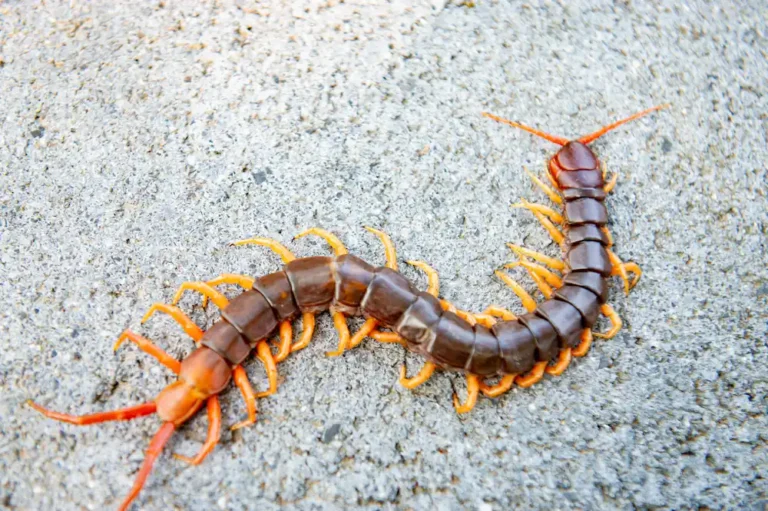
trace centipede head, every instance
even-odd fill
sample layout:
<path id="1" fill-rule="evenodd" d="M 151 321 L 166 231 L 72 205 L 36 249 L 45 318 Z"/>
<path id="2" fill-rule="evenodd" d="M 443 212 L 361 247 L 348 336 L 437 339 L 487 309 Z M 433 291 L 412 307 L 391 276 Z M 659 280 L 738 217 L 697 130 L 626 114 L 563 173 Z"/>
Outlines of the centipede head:
<path id="1" fill-rule="evenodd" d="M 552 179 L 559 189 L 574 188 L 595 188 L 604 186 L 603 174 L 599 168 L 599 160 L 590 148 L 579 140 L 575 140 L 566 143 L 550 160 L 548 167 L 549 172 Z"/>
<path id="2" fill-rule="evenodd" d="M 593 133 L 581 137 L 575 140 L 570 140 L 547 133 L 520 123 L 504 119 L 489 113 L 483 113 L 484 116 L 494 120 L 524 130 L 563 147 L 551 158 L 548 167 L 551 179 L 558 189 L 603 187 L 604 181 L 603 175 L 600 169 L 600 162 L 588 145 L 606 133 L 628 122 L 669 106 L 669 104 L 655 106 L 603 127 Z"/>

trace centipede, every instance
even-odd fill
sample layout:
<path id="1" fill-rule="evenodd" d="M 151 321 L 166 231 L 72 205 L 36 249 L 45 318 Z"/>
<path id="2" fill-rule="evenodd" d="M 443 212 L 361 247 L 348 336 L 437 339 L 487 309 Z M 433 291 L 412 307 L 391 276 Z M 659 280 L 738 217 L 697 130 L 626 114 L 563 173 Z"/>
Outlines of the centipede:
<path id="1" fill-rule="evenodd" d="M 520 316 L 494 304 L 477 313 L 464 311 L 439 296 L 439 274 L 424 261 L 406 261 L 427 275 L 427 290 L 421 291 L 399 272 L 396 248 L 386 232 L 366 226 L 384 245 L 386 264 L 378 268 L 349 253 L 337 236 L 316 226 L 295 236 L 317 235 L 329 244 L 334 255 L 298 258 L 277 240 L 259 237 L 233 242 L 234 246 L 259 245 L 275 251 L 284 264 L 281 270 L 257 278 L 227 273 L 208 281 L 183 282 L 170 303 L 154 303 L 142 319 L 142 324 L 158 312 L 170 316 L 197 345 L 181 362 L 138 333 L 126 329 L 115 342 L 115 351 L 127 340 L 178 376 L 153 401 L 117 410 L 78 416 L 49 410 L 30 400 L 28 404 L 46 417 L 74 425 L 87 425 L 157 415 L 162 423 L 150 443 L 132 488 L 117 509 L 127 511 L 142 490 L 153 466 L 174 431 L 206 407 L 209 428 L 202 448 L 195 457 L 174 456 L 187 463 L 198 466 L 215 448 L 221 433 L 221 410 L 219 396 L 233 381 L 244 399 L 248 418 L 230 427 L 237 430 L 256 423 L 257 400 L 278 392 L 278 363 L 311 344 L 318 313 L 329 311 L 339 339 L 336 349 L 326 353 L 333 358 L 359 346 L 367 338 L 401 345 L 426 360 L 416 375 L 409 377 L 403 364 L 398 382 L 407 389 L 415 389 L 439 370 L 459 372 L 466 377 L 466 396 L 462 401 L 454 392 L 453 405 L 459 415 L 472 411 L 480 395 L 495 399 L 516 386 L 527 389 L 548 375 L 560 376 L 576 357 L 585 357 L 595 338 L 611 339 L 622 329 L 622 320 L 608 301 L 610 277 L 621 277 L 626 295 L 638 282 L 642 273 L 638 263 L 621 261 L 614 251 L 605 201 L 617 182 L 617 172 L 608 179 L 607 170 L 588 145 L 619 126 L 670 105 L 658 105 L 615 122 L 579 139 L 568 140 L 486 112 L 482 116 L 523 130 L 561 146 L 547 164 L 548 185 L 525 168 L 531 179 L 561 211 L 523 199 L 513 206 L 529 210 L 561 249 L 561 259 L 509 243 L 516 260 L 500 267 L 494 274 L 518 296 L 526 312 Z M 176 305 L 187 291 L 201 294 L 204 306 L 211 302 L 220 310 L 220 317 L 205 332 Z M 264 365 L 269 389 L 256 393 L 242 365 L 253 354 Z M 539 303 L 504 268 L 524 268 L 545 299 Z M 244 291 L 229 300 L 217 287 L 226 284 L 240 286 Z M 353 335 L 350 331 L 347 318 L 360 316 L 366 319 Z M 592 332 L 602 314 L 610 324 L 606 332 Z M 302 332 L 295 337 L 293 321 L 301 318 Z"/>

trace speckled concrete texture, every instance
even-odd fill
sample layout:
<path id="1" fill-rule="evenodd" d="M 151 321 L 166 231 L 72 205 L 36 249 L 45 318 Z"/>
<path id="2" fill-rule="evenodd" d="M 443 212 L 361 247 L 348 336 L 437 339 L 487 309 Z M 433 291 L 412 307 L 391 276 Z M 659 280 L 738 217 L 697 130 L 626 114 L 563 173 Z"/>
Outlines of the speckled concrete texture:
<path id="1" fill-rule="evenodd" d="M 4 509 L 114 509 L 128 492 L 158 420 L 150 418 L 83 428 L 47 421 L 24 405 L 27 398 L 72 414 L 105 410 L 150 400 L 173 376 L 131 345 L 113 355 L 111 343 L 127 326 L 140 331 L 180 358 L 193 346 L 171 319 L 157 317 L 142 328 L 138 321 L 153 301 L 169 301 L 179 283 L 236 271 L 257 276 L 277 269 L 280 261 L 264 248 L 227 246 L 230 241 L 254 235 L 276 237 L 302 256 L 329 252 L 317 239 L 291 240 L 302 229 L 317 225 L 336 232 L 354 253 L 381 265 L 382 247 L 361 225 L 377 226 L 392 235 L 402 260 L 423 258 L 441 273 L 443 297 L 476 312 L 492 302 L 520 311 L 519 301 L 492 274 L 512 258 L 504 244 L 511 241 L 555 256 L 558 252 L 531 214 L 508 206 L 521 197 L 546 204 L 546 198 L 523 173 L 523 165 L 540 174 L 557 146 L 481 117 L 486 110 L 572 138 L 654 104 L 670 102 L 672 107 L 626 126 L 593 144 L 596 152 L 621 179 L 608 204 L 618 254 L 643 266 L 643 280 L 627 298 L 615 282 L 611 301 L 625 322 L 622 332 L 572 364 L 563 375 L 493 400 L 481 398 L 473 413 L 458 417 L 450 395 L 466 391 L 461 376 L 441 373 L 412 393 L 395 382 L 403 361 L 413 374 L 421 362 L 398 346 L 369 342 L 337 359 L 323 356 L 337 340 L 328 316 L 321 316 L 312 346 L 282 363 L 279 394 L 259 401 L 259 424 L 237 432 L 223 431 L 222 442 L 201 466 L 189 469 L 169 453 L 193 453 L 206 435 L 204 413 L 178 432 L 157 464 L 134 509 L 479 509 L 763 509 L 768 501 L 766 431 L 768 268 L 766 264 L 768 128 L 768 8 L 764 2 L 490 1 L 293 2 L 136 0 L 117 7 L 110 2 L 0 2 L 0 507 Z M 235 389 L 222 398 L 226 425 L 242 420 L 245 409 Z M 181 304 L 202 327 L 218 317 L 190 294 Z M 255 361 L 246 366 L 257 387 L 265 388 L 264 371 Z M 424 287 L 424 276 L 406 267 L 402 271 Z M 533 292 L 531 279 L 512 271 Z"/>

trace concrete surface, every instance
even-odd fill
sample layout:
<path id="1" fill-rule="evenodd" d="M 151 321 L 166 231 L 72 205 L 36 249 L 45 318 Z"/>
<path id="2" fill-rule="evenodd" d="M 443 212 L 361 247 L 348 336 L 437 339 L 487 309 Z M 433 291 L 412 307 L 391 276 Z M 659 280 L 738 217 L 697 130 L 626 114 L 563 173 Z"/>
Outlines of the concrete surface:
<path id="1" fill-rule="evenodd" d="M 423 258 L 441 272 L 443 296 L 473 311 L 495 302 L 521 311 L 518 300 L 491 273 L 511 257 L 504 244 L 509 241 L 557 254 L 533 216 L 507 206 L 520 197 L 546 202 L 520 168 L 540 170 L 556 146 L 480 117 L 484 109 L 573 137 L 648 106 L 670 101 L 674 107 L 624 127 L 593 145 L 621 179 L 608 204 L 619 256 L 640 263 L 645 277 L 627 299 L 615 284 L 612 299 L 626 326 L 614 340 L 599 343 L 563 375 L 479 404 L 469 416 L 457 417 L 451 405 L 452 391 L 465 392 L 461 376 L 440 374 L 413 393 L 395 383 L 404 359 L 413 373 L 420 363 L 398 347 L 370 342 L 336 360 L 322 356 L 337 340 L 326 314 L 311 347 L 285 361 L 278 395 L 259 401 L 259 423 L 238 433 L 224 432 L 221 444 L 202 466 L 190 469 L 170 457 L 172 450 L 192 454 L 205 436 L 206 418 L 197 418 L 178 433 L 157 465 L 134 509 L 274 509 L 282 504 L 301 509 L 506 509 L 518 506 L 559 509 L 763 509 L 766 502 L 766 300 L 766 211 L 768 10 L 763 2 L 503 2 L 292 2 L 153 2 L 7 2 L 0 5 L 0 334 L 0 507 L 7 509 L 113 509 L 127 493 L 158 421 L 154 418 L 82 428 L 46 421 L 23 405 L 29 397 L 63 412 L 99 411 L 146 401 L 172 379 L 166 370 L 131 346 L 113 355 L 110 344 L 125 327 L 137 328 L 179 357 L 192 347 L 172 321 L 158 318 L 141 328 L 138 320 L 153 301 L 168 301 L 179 283 L 236 271 L 259 275 L 278 268 L 277 257 L 260 248 L 230 248 L 227 242 L 255 234 L 276 237 L 303 255 L 328 253 L 316 239 L 290 240 L 297 231 L 316 224 L 339 233 L 352 252 L 381 264 L 383 250 L 361 224 L 378 226 L 392 234 L 402 259 Z M 243 418 L 244 407 L 233 389 L 222 398 L 226 425 Z M 202 326 L 216 318 L 189 296 L 182 303 Z M 265 386 L 263 370 L 254 362 L 248 370 L 259 389 Z M 424 277 L 405 269 L 422 286 Z"/>

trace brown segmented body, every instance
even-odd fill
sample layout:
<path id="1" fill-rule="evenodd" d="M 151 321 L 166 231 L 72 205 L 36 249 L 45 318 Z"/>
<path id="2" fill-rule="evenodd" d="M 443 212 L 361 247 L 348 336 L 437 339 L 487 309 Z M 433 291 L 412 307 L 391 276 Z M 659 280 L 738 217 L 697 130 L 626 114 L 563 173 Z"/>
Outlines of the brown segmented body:
<path id="1" fill-rule="evenodd" d="M 259 278 L 254 288 L 236 297 L 222 310 L 220 322 L 230 323 L 243 337 L 242 342 L 232 341 L 232 329 L 215 326 L 207 332 L 202 350 L 211 347 L 233 366 L 242 361 L 246 343 L 251 346 L 273 334 L 280 322 L 303 312 L 318 312 L 330 309 L 375 319 L 404 338 L 408 349 L 423 355 L 440 367 L 485 376 L 513 374 L 529 371 L 536 362 L 549 361 L 563 348 L 578 345 L 582 330 L 594 326 L 607 289 L 606 279 L 612 269 L 606 249 L 607 241 L 599 228 L 608 221 L 601 188 L 605 184 L 596 159 L 588 148 L 579 142 L 570 142 L 560 152 L 557 162 L 568 161 L 569 169 L 558 169 L 558 176 L 568 175 L 561 185 L 566 190 L 565 199 L 566 236 L 572 228 L 580 233 L 576 240 L 568 239 L 564 261 L 569 268 L 563 285 L 550 300 L 542 303 L 537 310 L 515 320 L 515 336 L 498 335 L 510 328 L 500 323 L 490 329 L 480 325 L 472 325 L 452 312 L 443 310 L 436 299 L 419 291 L 401 274 L 387 267 L 375 268 L 357 257 L 347 254 L 336 257 L 311 257 L 296 259 L 287 264 L 284 270 Z M 587 187 L 594 182 L 599 188 Z"/>
<path id="2" fill-rule="evenodd" d="M 287 262 L 283 270 L 257 278 L 225 274 L 209 284 L 238 283 L 247 290 L 230 301 L 206 283 L 184 283 L 174 301 L 174 305 L 185 289 L 193 289 L 212 299 L 221 310 L 221 318 L 204 332 L 176 307 L 155 303 L 145 319 L 157 309 L 172 316 L 200 345 L 180 363 L 139 335 L 126 330 L 115 346 L 127 338 L 179 375 L 178 380 L 164 388 L 153 402 L 110 412 L 75 417 L 31 405 L 50 418 L 81 425 L 114 420 L 124 420 L 155 413 L 165 422 L 153 438 L 133 488 L 119 509 L 126 510 L 139 493 L 158 455 L 176 428 L 207 404 L 210 427 L 207 442 L 196 458 L 186 460 L 197 465 L 218 442 L 220 415 L 218 396 L 233 379 L 245 397 L 250 419 L 235 426 L 240 427 L 255 422 L 255 397 L 240 365 L 255 348 L 270 377 L 270 393 L 276 388 L 275 362 L 306 345 L 314 328 L 314 313 L 330 310 L 342 340 L 337 355 L 350 347 L 345 317 L 359 315 L 368 319 L 359 333 L 383 340 L 385 335 L 373 330 L 378 326 L 389 328 L 410 351 L 423 355 L 428 361 L 417 377 L 406 379 L 403 371 L 400 382 L 411 388 L 428 379 L 434 366 L 467 373 L 468 398 L 465 404 L 454 403 L 460 414 L 473 409 L 482 377 L 503 376 L 498 385 L 481 387 L 483 393 L 492 398 L 508 390 L 514 381 L 525 387 L 541 379 L 544 371 L 557 376 L 578 350 L 583 356 L 591 342 L 591 330 L 600 312 L 609 316 L 614 327 L 604 338 L 614 335 L 621 323 L 607 304 L 608 276 L 621 274 L 628 292 L 627 268 L 639 278 L 640 270 L 634 263 L 621 263 L 609 249 L 613 241 L 605 228 L 608 219 L 604 201 L 614 183 L 606 184 L 598 160 L 586 144 L 619 125 L 659 108 L 653 108 L 611 125 L 591 135 L 570 142 L 491 115 L 487 116 L 537 134 L 563 146 L 549 162 L 549 174 L 560 195 L 536 181 L 563 209 L 562 216 L 545 207 L 527 204 L 563 248 L 562 262 L 513 246 L 521 259 L 518 264 L 526 267 L 548 299 L 537 305 L 523 289 L 508 281 L 529 311 L 520 317 L 491 306 L 489 314 L 506 319 L 485 324 L 465 319 L 481 317 L 455 310 L 436 298 L 436 288 L 421 292 L 397 271 L 393 245 L 384 234 L 374 230 L 387 247 L 387 266 L 376 268 L 349 253 L 332 234 L 312 229 L 332 244 L 337 256 L 296 258 L 281 244 L 261 238 L 245 241 L 270 246 Z M 302 314 L 308 338 L 291 345 L 290 321 Z M 554 265 L 564 273 L 562 279 L 524 259 L 524 255 Z M 283 346 L 274 357 L 265 341 L 279 329 Z M 562 233 L 540 215 L 545 214 L 562 224 Z M 558 283 L 552 290 L 541 278 Z M 547 364 L 557 357 L 555 367 Z"/>

